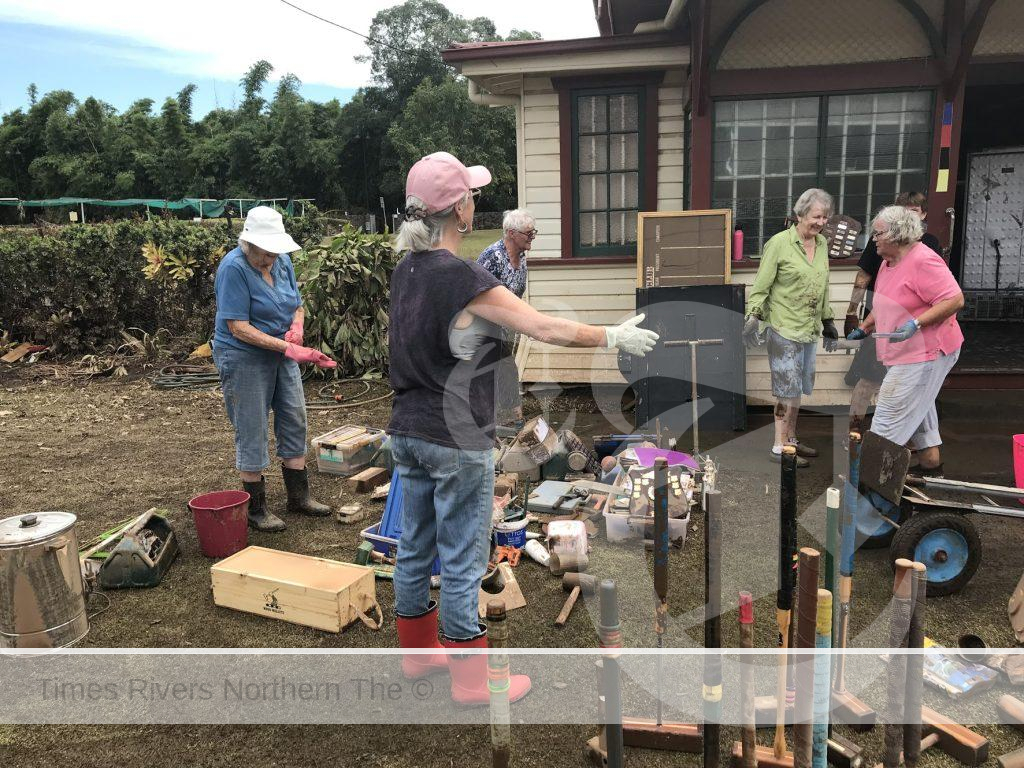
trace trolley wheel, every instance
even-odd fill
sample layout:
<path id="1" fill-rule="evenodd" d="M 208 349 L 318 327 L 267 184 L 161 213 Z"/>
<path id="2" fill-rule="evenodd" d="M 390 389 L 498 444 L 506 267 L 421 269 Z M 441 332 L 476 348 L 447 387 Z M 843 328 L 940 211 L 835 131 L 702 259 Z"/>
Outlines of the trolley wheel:
<path id="1" fill-rule="evenodd" d="M 963 515 L 955 512 L 916 513 L 902 525 L 893 538 L 890 550 L 893 561 L 901 557 L 924 563 L 928 570 L 928 596 L 946 596 L 960 591 L 971 579 L 980 565 L 982 550 L 981 540 L 974 524 Z"/>
<path id="2" fill-rule="evenodd" d="M 894 521 L 899 527 L 909 515 L 903 508 L 893 505 L 873 491 L 869 491 L 858 497 L 854 513 L 854 521 L 857 537 L 857 548 L 876 549 L 889 546 L 897 530 L 889 521 Z"/>

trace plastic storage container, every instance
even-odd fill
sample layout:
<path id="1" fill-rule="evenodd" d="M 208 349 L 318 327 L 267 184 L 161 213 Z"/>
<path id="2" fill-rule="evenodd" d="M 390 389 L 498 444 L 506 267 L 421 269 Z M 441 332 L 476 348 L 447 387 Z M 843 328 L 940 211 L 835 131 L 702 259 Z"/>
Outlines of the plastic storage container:
<path id="1" fill-rule="evenodd" d="M 344 425 L 313 439 L 312 444 L 317 450 L 317 461 L 319 472 L 344 476 L 356 474 L 369 466 L 374 456 L 382 446 L 386 436 L 384 431 L 352 425 Z"/>
<path id="2" fill-rule="evenodd" d="M 375 550 L 393 558 L 397 557 L 398 545 L 402 530 L 401 524 L 402 508 L 402 488 L 401 483 L 397 477 L 393 477 L 386 502 L 384 514 L 381 521 L 361 530 L 361 538 L 372 543 Z M 435 558 L 431 574 L 436 575 L 441 573 L 440 558 Z"/>
<path id="3" fill-rule="evenodd" d="M 617 542 L 635 538 L 653 538 L 654 521 L 652 517 L 641 517 L 607 511 L 603 513 L 606 523 L 608 541 Z M 668 522 L 669 536 L 670 541 L 675 541 L 681 539 L 684 545 L 691 514 L 687 513 L 683 518 L 670 518 Z"/>

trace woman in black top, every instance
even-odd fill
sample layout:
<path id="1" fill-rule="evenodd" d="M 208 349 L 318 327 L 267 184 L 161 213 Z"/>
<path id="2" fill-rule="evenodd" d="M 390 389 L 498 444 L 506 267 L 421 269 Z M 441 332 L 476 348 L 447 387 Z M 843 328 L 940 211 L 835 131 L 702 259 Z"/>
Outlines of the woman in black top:
<path id="1" fill-rule="evenodd" d="M 468 168 L 450 154 L 441 152 L 423 158 L 408 172 L 405 220 L 395 246 L 406 254 L 392 276 L 389 322 L 390 376 L 395 398 L 389 427 L 397 476 L 403 491 L 402 529 L 395 578 L 397 627 L 402 648 L 486 648 L 486 630 L 478 621 L 478 589 L 488 561 L 494 474 L 493 450 L 495 438 L 494 371 L 499 355 L 502 325 L 550 344 L 583 347 L 615 347 L 639 356 L 652 349 L 658 335 L 639 326 L 642 314 L 616 327 L 601 328 L 543 315 L 514 295 L 482 266 L 456 257 L 463 235 L 471 231 L 478 189 L 491 181 L 490 173 L 483 166 Z M 406 655 L 402 670 L 407 677 L 419 677 L 449 668 L 452 678 L 452 696 L 458 703 L 487 705 L 489 699 L 485 655 Z M 444 645 L 438 644 L 438 605 L 429 599 L 429 579 L 433 562 L 441 557 L 441 621 Z M 513 675 L 508 697 L 514 701 L 527 693 L 531 683 L 525 675 Z"/>

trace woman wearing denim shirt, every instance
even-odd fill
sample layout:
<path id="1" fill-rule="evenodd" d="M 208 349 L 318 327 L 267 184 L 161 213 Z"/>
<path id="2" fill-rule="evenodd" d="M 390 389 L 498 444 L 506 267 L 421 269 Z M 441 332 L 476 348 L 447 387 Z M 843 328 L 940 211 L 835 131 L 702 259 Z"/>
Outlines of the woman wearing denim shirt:
<path id="1" fill-rule="evenodd" d="M 236 463 L 245 491 L 249 493 L 248 525 L 262 531 L 280 531 L 286 528 L 283 520 L 268 511 L 263 470 L 269 466 L 268 439 L 268 416 L 273 410 L 277 457 L 282 458 L 288 512 L 316 516 L 330 515 L 332 509 L 311 499 L 305 465 L 306 449 L 306 410 L 299 363 L 312 363 L 322 368 L 334 368 L 338 364 L 319 351 L 302 346 L 304 313 L 289 253 L 301 249 L 285 231 L 281 214 L 272 208 L 260 206 L 249 211 L 236 247 L 223 258 L 215 276 L 216 312 L 213 357 L 220 376 L 225 407 L 235 433 Z"/>
<path id="2" fill-rule="evenodd" d="M 477 259 L 478 263 L 497 278 L 508 290 L 521 299 L 526 292 L 528 273 L 526 257 L 537 234 L 534 217 L 527 210 L 517 209 L 505 212 L 502 223 L 503 237 L 484 250 Z M 521 428 L 523 419 L 519 377 L 514 357 L 517 334 L 506 330 L 503 336 L 501 355 L 497 371 L 497 406 L 499 423 L 513 422 Z"/>

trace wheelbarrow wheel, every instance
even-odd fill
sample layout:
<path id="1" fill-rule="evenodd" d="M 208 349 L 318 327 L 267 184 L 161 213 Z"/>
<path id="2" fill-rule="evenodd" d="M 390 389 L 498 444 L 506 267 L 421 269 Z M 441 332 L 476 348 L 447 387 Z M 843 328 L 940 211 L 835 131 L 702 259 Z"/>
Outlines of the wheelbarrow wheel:
<path id="1" fill-rule="evenodd" d="M 890 548 L 891 560 L 905 558 L 924 563 L 928 570 L 928 596 L 944 596 L 957 593 L 969 582 L 979 567 L 982 554 L 981 540 L 974 524 L 963 515 L 955 512 L 918 512 L 903 523 L 895 534 Z"/>

